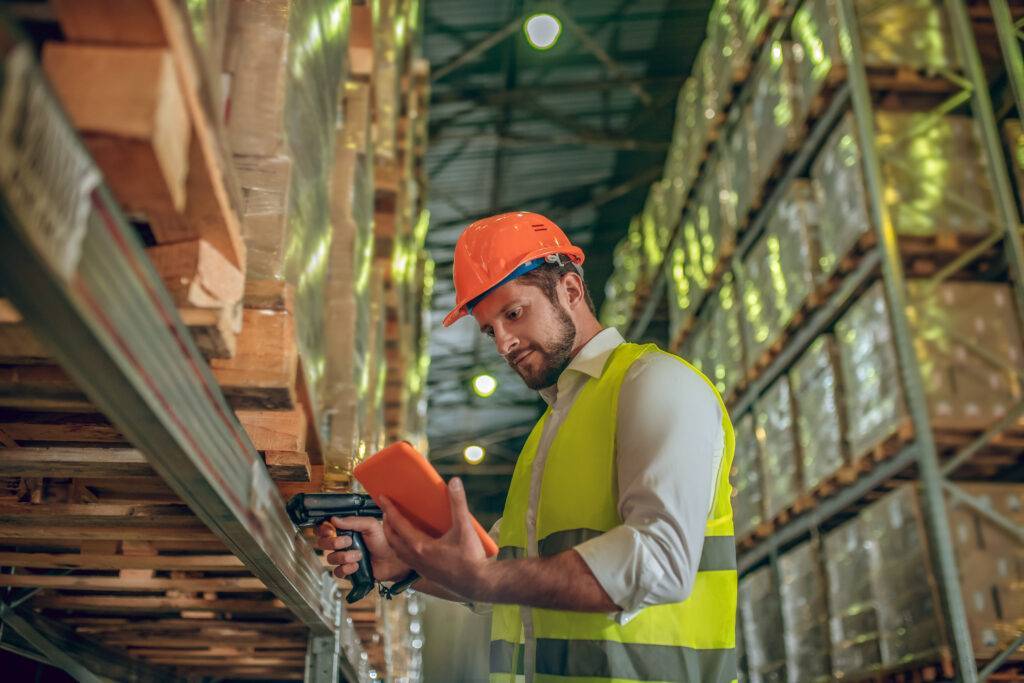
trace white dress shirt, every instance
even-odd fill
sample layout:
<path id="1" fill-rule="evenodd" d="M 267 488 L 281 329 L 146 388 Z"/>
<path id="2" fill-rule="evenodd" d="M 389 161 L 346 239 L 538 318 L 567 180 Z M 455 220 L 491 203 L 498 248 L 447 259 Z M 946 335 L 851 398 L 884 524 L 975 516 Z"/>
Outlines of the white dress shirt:
<path id="1" fill-rule="evenodd" d="M 609 597 L 621 610 L 608 616 L 624 625 L 646 606 L 680 602 L 689 596 L 694 584 L 724 448 L 721 409 L 711 388 L 697 373 L 667 354 L 646 354 L 629 368 L 621 387 L 618 404 L 616 446 L 618 495 L 617 508 L 623 524 L 575 547 Z M 554 385 L 539 392 L 551 409 L 541 435 L 531 472 L 530 495 L 526 521 L 528 557 L 538 557 L 536 519 L 544 467 L 551 443 L 587 379 L 601 375 L 609 355 L 624 341 L 617 329 L 607 327 L 583 346 Z M 522 609 L 526 639 L 527 681 L 531 680 L 534 645 L 531 610 Z M 489 531 L 497 542 L 501 519 Z"/>

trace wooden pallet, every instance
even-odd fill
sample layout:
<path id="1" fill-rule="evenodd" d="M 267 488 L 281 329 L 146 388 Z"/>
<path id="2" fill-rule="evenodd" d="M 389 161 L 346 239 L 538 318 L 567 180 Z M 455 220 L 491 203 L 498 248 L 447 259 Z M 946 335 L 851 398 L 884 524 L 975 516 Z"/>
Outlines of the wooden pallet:
<path id="1" fill-rule="evenodd" d="M 793 501 L 785 506 L 774 515 L 758 524 L 754 530 L 746 536 L 737 540 L 737 547 L 742 551 L 754 547 L 757 542 L 774 534 L 794 518 L 812 510 L 840 490 L 852 484 L 872 471 L 882 463 L 894 457 L 913 441 L 914 435 L 912 425 L 908 419 L 903 421 L 890 433 L 881 437 L 877 442 L 824 479 L 811 489 L 800 493 Z M 890 490 L 899 483 L 888 482 L 879 488 L 885 493 Z M 865 496 L 864 505 L 879 496 L 872 493 Z"/>
<path id="2" fill-rule="evenodd" d="M 851 682 L 857 681 L 867 683 L 926 683 L 951 680 L 954 675 L 954 668 L 951 656 L 947 650 L 943 649 L 939 652 L 909 663 L 888 667 L 884 667 L 872 672 L 846 677 Z"/>

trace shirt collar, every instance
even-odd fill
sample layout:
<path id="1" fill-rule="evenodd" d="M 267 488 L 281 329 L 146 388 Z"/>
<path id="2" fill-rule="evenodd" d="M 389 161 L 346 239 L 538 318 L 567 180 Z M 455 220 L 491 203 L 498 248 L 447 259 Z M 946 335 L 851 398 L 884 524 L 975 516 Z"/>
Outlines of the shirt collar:
<path id="1" fill-rule="evenodd" d="M 596 378 L 601 376 L 609 356 L 625 340 L 615 327 L 607 327 L 590 339 L 579 351 L 559 377 L 555 385 L 540 390 L 539 393 L 548 405 L 553 404 L 561 388 L 573 377 L 570 371 Z"/>

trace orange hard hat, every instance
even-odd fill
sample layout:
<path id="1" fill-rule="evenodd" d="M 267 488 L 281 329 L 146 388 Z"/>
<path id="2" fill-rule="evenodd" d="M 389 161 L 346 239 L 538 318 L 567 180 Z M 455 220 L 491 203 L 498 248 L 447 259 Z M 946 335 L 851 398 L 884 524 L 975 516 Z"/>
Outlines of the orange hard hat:
<path id="1" fill-rule="evenodd" d="M 475 303 L 495 288 L 541 265 L 547 256 L 564 255 L 577 265 L 584 263 L 584 251 L 572 244 L 563 231 L 551 220 L 539 214 L 527 212 L 512 212 L 481 219 L 469 225 L 459 238 L 454 251 L 453 274 L 456 296 L 456 307 L 444 318 L 443 325 L 447 327 L 470 312 Z"/>

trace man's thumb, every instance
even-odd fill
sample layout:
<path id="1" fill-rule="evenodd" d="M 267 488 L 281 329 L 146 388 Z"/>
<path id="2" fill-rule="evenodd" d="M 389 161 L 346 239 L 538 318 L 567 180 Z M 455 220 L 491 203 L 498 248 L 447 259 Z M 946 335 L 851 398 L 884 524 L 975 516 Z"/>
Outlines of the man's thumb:
<path id="1" fill-rule="evenodd" d="M 460 478 L 454 477 L 448 484 L 452 520 L 453 526 L 467 524 L 469 520 L 469 514 L 464 487 Z"/>

